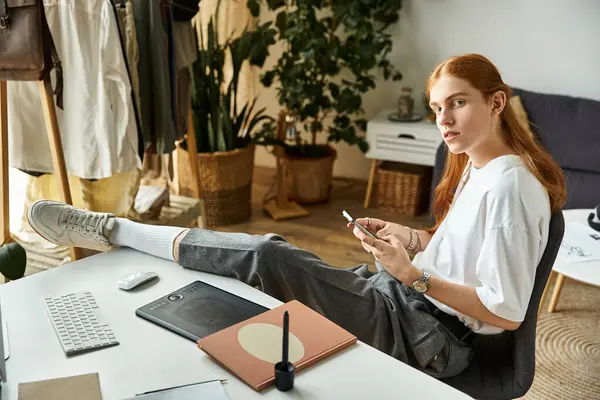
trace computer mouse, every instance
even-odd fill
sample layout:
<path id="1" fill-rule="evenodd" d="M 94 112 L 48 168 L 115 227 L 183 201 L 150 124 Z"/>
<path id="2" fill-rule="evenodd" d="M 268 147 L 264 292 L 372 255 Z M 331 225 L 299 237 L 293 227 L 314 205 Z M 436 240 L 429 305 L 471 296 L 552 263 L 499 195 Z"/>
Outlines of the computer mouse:
<path id="1" fill-rule="evenodd" d="M 138 272 L 130 274 L 125 276 L 118 281 L 117 282 L 117 286 L 121 289 L 126 290 L 130 290 L 135 288 L 148 281 L 158 278 L 158 274 L 154 272 Z"/>

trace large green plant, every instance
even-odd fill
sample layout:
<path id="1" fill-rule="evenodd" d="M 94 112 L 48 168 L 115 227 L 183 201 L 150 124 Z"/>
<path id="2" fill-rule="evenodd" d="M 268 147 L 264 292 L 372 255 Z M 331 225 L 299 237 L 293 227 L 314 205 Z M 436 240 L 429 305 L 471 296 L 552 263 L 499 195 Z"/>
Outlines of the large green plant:
<path id="1" fill-rule="evenodd" d="M 238 95 L 241 69 L 246 61 L 253 66 L 262 67 L 268 54 L 268 47 L 275 43 L 273 30 L 268 28 L 268 23 L 251 30 L 245 28 L 239 33 L 235 32 L 223 42 L 219 40 L 218 28 L 215 21 L 219 21 L 220 0 L 216 7 L 215 16 L 211 17 L 205 29 L 200 29 L 201 33 L 197 60 L 191 67 L 192 87 L 192 112 L 198 152 L 210 152 L 225 151 L 246 147 L 253 139 L 253 132 L 263 121 L 272 121 L 271 117 L 265 114 L 266 107 L 255 111 L 256 97 L 240 107 Z M 230 75 L 225 72 L 229 67 Z"/>
<path id="2" fill-rule="evenodd" d="M 362 96 L 376 86 L 376 71 L 380 70 L 384 79 L 400 80 L 402 76 L 387 58 L 392 48 L 391 34 L 385 29 L 398 20 L 402 0 L 275 0 L 247 0 L 247 4 L 253 16 L 259 16 L 261 2 L 276 14 L 272 27 L 276 32 L 276 39 L 285 43 L 286 47 L 274 66 L 262 74 L 261 81 L 267 87 L 278 81 L 277 91 L 279 103 L 294 114 L 303 124 L 305 131 L 311 133 L 311 140 L 292 149 L 287 145 L 287 150 L 304 156 L 320 155 L 317 137 L 320 133 L 326 134 L 326 142 L 344 141 L 350 145 L 358 145 L 363 152 L 368 151 L 368 145 L 361 131 L 366 130 L 366 121 L 362 116 Z"/>

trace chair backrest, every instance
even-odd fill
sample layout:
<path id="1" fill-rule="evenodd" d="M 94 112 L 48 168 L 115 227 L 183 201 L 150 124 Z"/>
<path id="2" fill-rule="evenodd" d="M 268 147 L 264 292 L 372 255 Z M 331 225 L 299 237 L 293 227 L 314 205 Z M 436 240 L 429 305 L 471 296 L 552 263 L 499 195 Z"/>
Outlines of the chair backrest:
<path id="1" fill-rule="evenodd" d="M 432 213 L 433 209 L 432 209 L 435 190 L 440 182 L 443 171 L 445 165 L 445 161 L 447 156 L 447 146 L 443 141 L 438 147 L 436 151 L 435 164 L 433 171 L 430 193 L 429 211 L 430 217 L 430 223 L 433 224 L 435 223 Z"/>
<path id="2" fill-rule="evenodd" d="M 537 320 L 537 313 L 542 294 L 555 261 L 564 234 L 565 224 L 562 212 L 553 213 L 550 221 L 548 242 L 536 270 L 535 282 L 524 321 L 516 331 L 505 331 L 497 335 L 478 335 L 473 343 L 474 351 L 474 358 L 469 367 L 458 375 L 443 381 L 475 398 L 491 400 L 523 397 L 532 385 L 535 371 L 535 343 Z"/>
<path id="3" fill-rule="evenodd" d="M 553 214 L 550 221 L 548 242 L 539 264 L 537 268 L 534 286 L 525 318 L 521 325 L 514 333 L 514 385 L 527 391 L 533 382 L 535 370 L 535 347 L 536 329 L 541 298 L 554 264 L 564 235 L 565 225 L 563 214 L 560 211 Z"/>

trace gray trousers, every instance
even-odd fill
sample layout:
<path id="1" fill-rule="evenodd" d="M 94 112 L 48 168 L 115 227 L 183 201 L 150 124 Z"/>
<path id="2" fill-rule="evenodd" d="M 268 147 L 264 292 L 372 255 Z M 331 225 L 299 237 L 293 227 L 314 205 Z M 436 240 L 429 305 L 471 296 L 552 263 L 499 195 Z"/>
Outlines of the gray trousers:
<path id="1" fill-rule="evenodd" d="M 454 337 L 432 314 L 435 307 L 420 294 L 405 286 L 384 270 L 372 275 L 364 264 L 353 268 L 343 269 L 333 268 L 312 253 L 291 245 L 278 235 L 251 235 L 240 233 L 226 233 L 192 228 L 183 238 L 179 247 L 179 264 L 186 268 L 235 278 L 261 290 L 283 302 L 298 300 L 353 334 L 363 342 L 433 376 L 440 378 L 454 376 L 467 367 L 471 357 L 471 347 Z"/>

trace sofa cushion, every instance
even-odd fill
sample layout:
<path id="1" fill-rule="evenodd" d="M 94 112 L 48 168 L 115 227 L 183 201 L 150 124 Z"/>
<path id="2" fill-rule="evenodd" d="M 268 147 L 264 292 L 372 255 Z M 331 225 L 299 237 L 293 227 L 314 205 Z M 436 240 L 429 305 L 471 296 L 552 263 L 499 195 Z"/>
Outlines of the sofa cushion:
<path id="1" fill-rule="evenodd" d="M 578 98 L 562 95 L 538 93 L 516 88 L 513 89 L 514 94 L 520 97 L 534 131 L 553 157 L 563 168 L 600 173 L 600 102 L 588 99 Z"/>
<path id="2" fill-rule="evenodd" d="M 566 179 L 567 193 L 567 201 L 563 208 L 565 209 L 588 208 L 593 208 L 600 205 L 600 174 L 589 172 L 585 172 L 566 169 L 563 169 Z"/>

